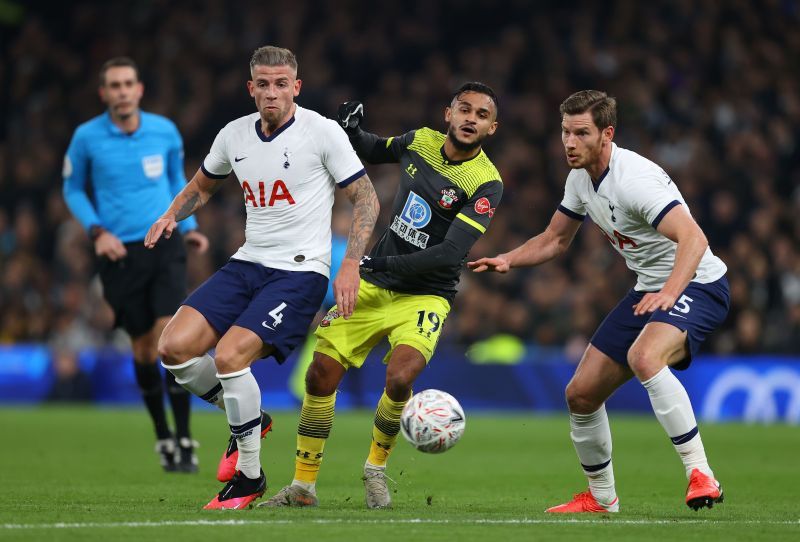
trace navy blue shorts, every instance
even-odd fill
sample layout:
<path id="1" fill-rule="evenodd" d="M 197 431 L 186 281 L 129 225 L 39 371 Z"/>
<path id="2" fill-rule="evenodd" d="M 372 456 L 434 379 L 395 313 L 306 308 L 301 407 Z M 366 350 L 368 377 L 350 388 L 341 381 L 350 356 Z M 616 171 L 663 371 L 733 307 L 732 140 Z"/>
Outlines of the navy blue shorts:
<path id="1" fill-rule="evenodd" d="M 234 325 L 248 329 L 257 334 L 265 344 L 273 345 L 276 350 L 273 355 L 279 363 L 283 362 L 293 350 L 305 340 L 311 323 L 324 298 L 329 280 L 319 273 L 308 271 L 289 271 L 265 267 L 256 263 L 232 259 L 193 292 L 183 303 L 199 311 L 219 334 L 223 335 Z"/>
<path id="2" fill-rule="evenodd" d="M 670 311 L 657 310 L 652 313 L 634 317 L 633 306 L 639 302 L 647 292 L 631 290 L 608 315 L 599 327 L 590 341 L 592 345 L 618 363 L 627 366 L 627 352 L 646 324 L 650 322 L 664 322 L 670 324 L 687 333 L 689 357 L 673 367 L 679 370 L 686 369 L 708 334 L 726 319 L 730 303 L 729 285 L 725 276 L 714 282 L 706 284 L 691 282 L 680 297 L 674 307 Z"/>

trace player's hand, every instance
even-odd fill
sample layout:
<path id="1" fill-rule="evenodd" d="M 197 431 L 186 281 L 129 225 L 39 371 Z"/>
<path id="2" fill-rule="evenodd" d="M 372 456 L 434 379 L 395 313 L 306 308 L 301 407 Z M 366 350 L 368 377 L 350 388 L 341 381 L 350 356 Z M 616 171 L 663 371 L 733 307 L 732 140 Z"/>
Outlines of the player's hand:
<path id="1" fill-rule="evenodd" d="M 355 309 L 360 283 L 359 266 L 359 262 L 351 258 L 344 258 L 342 262 L 333 285 L 333 291 L 337 306 L 344 319 L 349 319 Z"/>
<path id="2" fill-rule="evenodd" d="M 144 245 L 149 249 L 153 248 L 161 237 L 170 238 L 174 230 L 177 226 L 177 223 L 173 217 L 169 216 L 162 216 L 151 226 L 145 238 Z"/>
<path id="3" fill-rule="evenodd" d="M 646 294 L 637 304 L 633 305 L 634 313 L 635 316 L 640 316 L 648 313 L 652 313 L 659 309 L 661 310 L 668 311 L 674 306 L 678 297 L 664 292 L 652 292 Z"/>
<path id="4" fill-rule="evenodd" d="M 103 231 L 96 239 L 94 242 L 95 252 L 97 256 L 106 257 L 112 261 L 117 261 L 126 257 L 127 255 L 127 251 L 120 239 L 108 231 Z"/>
<path id="5" fill-rule="evenodd" d="M 489 271 L 487 272 L 507 273 L 510 269 L 510 264 L 506 259 L 501 256 L 491 257 L 485 257 L 467 263 L 468 268 L 477 273 Z"/>
<path id="6" fill-rule="evenodd" d="M 360 124 L 364 117 L 364 113 L 363 104 L 358 101 L 349 101 L 340 105 L 338 109 L 337 116 L 338 122 L 347 133 L 351 134 L 357 131 Z"/>
<path id="7" fill-rule="evenodd" d="M 184 235 L 184 242 L 198 254 L 204 254 L 207 250 L 209 246 L 209 240 L 205 235 L 195 230 L 191 230 Z"/>

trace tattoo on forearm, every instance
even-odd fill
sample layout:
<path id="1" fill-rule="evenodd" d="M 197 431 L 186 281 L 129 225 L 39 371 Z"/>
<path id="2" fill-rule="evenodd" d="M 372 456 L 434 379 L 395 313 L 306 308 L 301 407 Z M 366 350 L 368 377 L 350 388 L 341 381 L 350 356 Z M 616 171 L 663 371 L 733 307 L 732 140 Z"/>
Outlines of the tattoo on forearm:
<path id="1" fill-rule="evenodd" d="M 347 191 L 353 206 L 353 219 L 349 234 L 345 258 L 360 259 L 364 253 L 371 236 L 379 211 L 379 203 L 373 187 L 368 177 L 364 176 L 352 184 L 352 189 Z"/>
<path id="2" fill-rule="evenodd" d="M 198 208 L 202 205 L 199 193 L 195 192 L 187 197 L 176 214 L 176 221 L 182 220 L 189 216 Z"/>

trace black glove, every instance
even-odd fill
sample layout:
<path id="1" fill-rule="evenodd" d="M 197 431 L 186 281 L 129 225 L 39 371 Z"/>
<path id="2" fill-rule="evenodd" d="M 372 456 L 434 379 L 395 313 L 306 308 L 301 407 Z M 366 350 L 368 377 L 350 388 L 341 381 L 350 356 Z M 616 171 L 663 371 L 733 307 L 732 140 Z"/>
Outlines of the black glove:
<path id="1" fill-rule="evenodd" d="M 337 114 L 337 118 L 339 123 L 349 136 L 358 132 L 360 124 L 364 117 L 364 113 L 363 104 L 358 101 L 348 101 L 339 106 Z"/>
<path id="2" fill-rule="evenodd" d="M 387 270 L 387 257 L 371 257 L 366 255 L 361 258 L 359 270 L 362 273 L 381 272 Z"/>

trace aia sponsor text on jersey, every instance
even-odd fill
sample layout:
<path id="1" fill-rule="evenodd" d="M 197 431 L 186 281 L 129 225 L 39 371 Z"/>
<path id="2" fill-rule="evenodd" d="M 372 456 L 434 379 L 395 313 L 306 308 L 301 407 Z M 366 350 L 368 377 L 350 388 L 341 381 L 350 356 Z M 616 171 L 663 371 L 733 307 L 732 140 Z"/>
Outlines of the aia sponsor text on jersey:
<path id="1" fill-rule="evenodd" d="M 241 184 L 244 195 L 245 205 L 250 205 L 254 207 L 271 207 L 280 201 L 285 201 L 290 205 L 294 205 L 295 201 L 283 180 L 277 179 L 272 183 L 271 187 L 267 187 L 268 183 L 264 181 L 259 181 L 255 187 L 257 190 L 257 194 L 251 186 L 252 181 L 243 180 Z M 267 200 L 267 193 L 269 190 L 269 197 Z"/>

